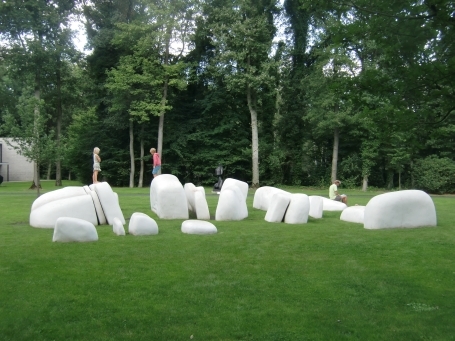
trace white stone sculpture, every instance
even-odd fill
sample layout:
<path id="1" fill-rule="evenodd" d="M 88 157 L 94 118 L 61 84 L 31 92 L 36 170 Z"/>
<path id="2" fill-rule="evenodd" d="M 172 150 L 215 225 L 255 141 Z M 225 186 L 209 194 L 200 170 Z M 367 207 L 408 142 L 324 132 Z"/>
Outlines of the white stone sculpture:
<path id="1" fill-rule="evenodd" d="M 220 221 L 233 221 L 245 219 L 248 215 L 248 211 L 246 203 L 244 196 L 239 187 L 235 186 L 229 186 L 220 192 L 215 216 L 215 220 Z"/>
<path id="2" fill-rule="evenodd" d="M 147 215 L 139 212 L 135 212 L 131 216 L 128 229 L 128 233 L 136 236 L 147 235 L 156 235 L 159 231 L 158 226 L 155 220 Z"/>
<path id="3" fill-rule="evenodd" d="M 83 187 L 73 186 L 69 186 L 59 189 L 45 193 L 41 195 L 36 199 L 34 201 L 32 205 L 31 210 L 33 210 L 44 205 L 54 201 L 66 198 L 70 198 L 78 196 L 87 195 L 87 194 Z"/>
<path id="4" fill-rule="evenodd" d="M 340 216 L 340 220 L 350 222 L 363 224 L 364 220 L 365 206 L 359 206 L 361 205 L 357 206 L 354 206 L 348 207 L 342 211 Z"/>
<path id="5" fill-rule="evenodd" d="M 206 220 L 210 220 L 210 215 L 208 205 L 205 194 L 205 191 L 203 187 L 198 187 L 198 189 L 200 189 L 195 192 L 195 207 L 196 215 L 197 219 Z"/>
<path id="6" fill-rule="evenodd" d="M 213 234 L 217 233 L 217 228 L 211 223 L 206 221 L 200 220 L 187 220 L 182 222 L 181 228 L 181 232 L 183 233 L 190 234 L 196 234 L 200 235 L 205 234 Z"/>
<path id="7" fill-rule="evenodd" d="M 68 217 L 59 217 L 56 221 L 54 229 L 53 238 L 53 242 L 89 242 L 98 240 L 98 235 L 95 226 L 91 223 L 85 220 L 76 218 Z"/>
<path id="8" fill-rule="evenodd" d="M 330 198 L 322 197 L 323 199 L 323 210 L 326 211 L 342 211 L 347 208 L 347 205 L 341 202 L 329 199 Z"/>
<path id="9" fill-rule="evenodd" d="M 169 174 L 163 174 L 154 178 L 150 187 L 150 198 L 151 210 L 157 214 L 160 219 L 189 219 L 188 202 L 184 188 L 176 176 Z"/>
<path id="10" fill-rule="evenodd" d="M 398 228 L 411 228 L 427 226 L 437 226 L 436 210 L 433 202 L 430 196 L 425 192 L 418 190 L 402 190 L 404 191 L 392 192 L 378 195 L 369 200 L 365 208 L 364 219 L 364 228 L 369 229 Z"/>
<path id="11" fill-rule="evenodd" d="M 309 216 L 317 219 L 322 218 L 323 214 L 323 197 L 319 196 L 309 196 L 310 204 Z"/>
<path id="12" fill-rule="evenodd" d="M 187 198 L 188 204 L 188 208 L 190 212 L 194 212 L 195 214 L 195 204 L 194 193 L 196 190 L 196 186 L 192 183 L 185 183 L 183 187 Z"/>
<path id="13" fill-rule="evenodd" d="M 308 219 L 310 207 L 310 203 L 308 195 L 299 193 L 291 194 L 291 199 L 285 215 L 284 222 L 290 224 L 303 224 L 308 222 Z"/>
<path id="14" fill-rule="evenodd" d="M 93 189 L 98 197 L 103 211 L 106 219 L 109 225 L 113 225 L 113 219 L 117 217 L 125 225 L 125 220 L 122 212 L 120 207 L 117 193 L 115 193 L 107 182 L 101 182 L 93 185 L 92 191 Z"/>
<path id="15" fill-rule="evenodd" d="M 225 189 L 229 188 L 231 186 L 237 186 L 240 190 L 245 201 L 247 199 L 248 191 L 248 187 L 249 189 L 248 183 L 236 179 L 230 178 L 226 178 L 223 183 L 221 190 L 221 192 Z"/>
<path id="16" fill-rule="evenodd" d="M 102 208 L 101 203 L 97 194 L 96 191 L 93 191 L 89 189 L 88 195 L 89 194 L 92 198 L 92 200 L 94 205 L 98 220 L 99 225 L 103 225 L 107 223 L 106 216 L 105 218 L 104 212 Z M 90 188 L 87 186 L 83 186 L 88 188 Z"/>
<path id="17" fill-rule="evenodd" d="M 286 212 L 288 206 L 290 202 L 290 196 L 285 195 L 280 193 L 275 193 L 272 197 L 269 207 L 265 216 L 265 220 L 269 222 L 282 222 Z"/>
<path id="18" fill-rule="evenodd" d="M 254 208 L 266 211 L 268 210 L 269 206 L 272 196 L 276 193 L 282 193 L 280 194 L 291 196 L 291 193 L 274 187 L 268 186 L 263 186 L 258 188 L 255 192 L 253 202 L 253 206 Z"/>
<path id="19" fill-rule="evenodd" d="M 125 230 L 123 225 L 119 218 L 114 218 L 113 221 L 113 231 L 116 235 L 120 236 L 124 236 L 125 234 Z"/>

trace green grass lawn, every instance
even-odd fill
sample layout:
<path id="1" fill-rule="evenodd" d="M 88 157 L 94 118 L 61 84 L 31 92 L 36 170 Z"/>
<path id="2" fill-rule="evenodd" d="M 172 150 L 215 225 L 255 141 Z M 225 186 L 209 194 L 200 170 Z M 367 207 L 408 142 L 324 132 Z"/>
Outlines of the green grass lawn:
<path id="1" fill-rule="evenodd" d="M 53 230 L 29 227 L 28 221 L 31 205 L 37 192 L 28 189 L 30 183 L 3 183 L 0 187 L 0 340 L 284 340 L 455 340 L 455 196 L 434 196 L 438 219 L 438 227 L 412 229 L 366 230 L 363 225 L 339 221 L 340 212 L 325 212 L 322 219 L 309 219 L 307 224 L 294 225 L 265 222 L 265 212 L 252 208 L 253 190 L 248 197 L 249 218 L 235 222 L 212 222 L 218 229 L 218 234 L 201 236 L 183 234 L 180 230 L 182 220 L 160 220 L 150 209 L 149 188 L 115 188 L 127 223 L 132 213 L 143 212 L 156 219 L 160 233 L 155 236 L 116 236 L 109 225 L 98 226 L 99 241 L 91 243 L 52 243 Z M 379 193 L 343 190 L 349 197 L 349 204 L 365 205 L 371 197 Z M 292 187 L 285 190 L 313 195 L 327 195 L 326 191 Z M 218 196 L 206 190 L 211 215 L 215 214 Z M 52 182 L 43 182 L 43 192 L 57 189 Z M 64 186 L 81 184 L 66 180 Z"/>

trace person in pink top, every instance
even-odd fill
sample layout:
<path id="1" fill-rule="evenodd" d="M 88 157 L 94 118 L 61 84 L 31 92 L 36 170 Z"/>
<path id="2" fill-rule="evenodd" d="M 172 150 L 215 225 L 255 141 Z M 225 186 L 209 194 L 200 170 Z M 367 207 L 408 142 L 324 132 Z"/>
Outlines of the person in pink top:
<path id="1" fill-rule="evenodd" d="M 153 168 L 152 172 L 154 178 L 155 177 L 160 174 L 158 174 L 161 168 L 161 162 L 159 154 L 157 153 L 155 148 L 151 148 L 150 151 L 151 155 L 152 155 L 153 164 Z"/>

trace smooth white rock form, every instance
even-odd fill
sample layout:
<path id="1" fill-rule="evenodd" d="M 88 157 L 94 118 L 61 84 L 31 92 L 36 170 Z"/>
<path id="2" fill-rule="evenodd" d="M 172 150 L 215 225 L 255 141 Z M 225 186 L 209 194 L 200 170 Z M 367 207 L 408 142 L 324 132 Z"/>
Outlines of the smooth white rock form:
<path id="1" fill-rule="evenodd" d="M 98 219 L 98 223 L 101 225 L 103 225 L 107 223 L 106 218 L 96 191 L 88 190 L 90 191 L 89 193 L 92 198 L 95 209 Z M 90 188 L 87 186 L 83 186 L 88 188 Z"/>
<path id="2" fill-rule="evenodd" d="M 157 223 L 154 219 L 143 213 L 136 212 L 131 215 L 128 229 L 128 233 L 136 236 L 145 235 L 155 235 L 159 232 Z"/>
<path id="3" fill-rule="evenodd" d="M 350 222 L 363 224 L 364 220 L 365 206 L 350 206 L 352 207 L 348 207 L 342 211 L 340 218 L 340 220 Z"/>
<path id="4" fill-rule="evenodd" d="M 323 210 L 326 211 L 342 211 L 347 208 L 347 205 L 341 202 L 329 199 L 330 198 L 322 197 L 323 199 Z"/>
<path id="5" fill-rule="evenodd" d="M 125 224 L 125 220 L 121 209 L 119 204 L 118 195 L 115 193 L 107 182 L 99 182 L 101 183 L 93 184 L 91 188 L 95 191 L 99 199 L 103 211 L 106 219 L 109 225 L 113 225 L 113 220 L 116 216 L 124 225 Z"/>
<path id="6" fill-rule="evenodd" d="M 381 194 L 374 197 L 367 203 L 364 215 L 364 228 L 369 229 L 398 228 L 411 228 L 427 226 L 437 226 L 437 221 L 436 212 L 434 204 L 430 196 L 425 192 L 418 190 L 402 190 L 404 191 L 393 192 Z"/>
<path id="7" fill-rule="evenodd" d="M 290 224 L 300 224 L 307 223 L 309 214 L 310 207 L 310 203 L 308 195 L 304 194 L 297 193 L 291 195 L 291 199 L 288 207 L 286 212 L 284 222 Z"/>
<path id="8" fill-rule="evenodd" d="M 98 240 L 98 235 L 95 226 L 91 223 L 85 220 L 76 218 L 68 217 L 61 217 L 56 220 L 54 229 L 53 238 L 53 242 L 90 242 Z"/>
<path id="9" fill-rule="evenodd" d="M 268 210 L 272 196 L 276 193 L 282 193 L 280 194 L 291 196 L 291 193 L 271 186 L 262 186 L 264 187 L 259 187 L 255 192 L 253 202 L 253 206 L 254 208 L 266 211 Z"/>
<path id="10" fill-rule="evenodd" d="M 190 212 L 195 212 L 195 201 L 194 194 L 196 190 L 196 186 L 192 183 L 185 183 L 183 187 L 188 201 L 188 208 Z"/>
<path id="11" fill-rule="evenodd" d="M 183 187 L 177 177 L 171 174 L 161 174 L 153 179 L 150 188 L 150 198 L 151 210 L 157 214 L 160 219 L 189 219 L 188 204 L 188 200 Z"/>
<path id="12" fill-rule="evenodd" d="M 39 207 L 54 201 L 62 199 L 67 198 L 84 195 L 88 195 L 83 187 L 73 186 L 69 186 L 60 189 L 45 193 L 41 195 L 36 199 L 34 201 L 32 205 L 31 210 L 33 210 Z"/>
<path id="13" fill-rule="evenodd" d="M 182 222 L 181 228 L 181 232 L 188 234 L 196 234 L 200 235 L 207 234 L 213 234 L 217 233 L 217 228 L 211 223 L 206 221 L 200 220 L 187 220 Z"/>
<path id="14" fill-rule="evenodd" d="M 208 205 L 205 194 L 205 191 L 203 187 L 197 188 L 200 189 L 196 191 L 194 195 L 195 199 L 195 207 L 196 215 L 197 219 L 206 220 L 210 220 L 210 215 Z"/>
<path id="15" fill-rule="evenodd" d="M 123 225 L 121 221 L 117 217 L 113 219 L 113 231 L 116 235 L 120 236 L 124 236 L 125 234 L 125 230 Z"/>
<path id="16" fill-rule="evenodd" d="M 240 190 L 245 201 L 247 199 L 248 191 L 248 187 L 249 189 L 248 183 L 238 180 L 231 178 L 226 178 L 223 183 L 222 186 L 220 193 L 221 191 L 222 193 L 223 189 L 226 189 L 232 186 L 237 186 Z"/>
<path id="17" fill-rule="evenodd" d="M 87 194 L 90 194 L 91 190 L 92 191 L 89 186 L 85 185 L 84 184 L 83 188 Z"/>
<path id="18" fill-rule="evenodd" d="M 220 221 L 236 221 L 244 219 L 248 216 L 248 211 L 246 203 L 244 196 L 239 187 L 235 186 L 229 186 L 220 192 L 217 206 L 215 216 L 215 220 Z"/>
<path id="19" fill-rule="evenodd" d="M 30 214 L 30 224 L 32 227 L 47 228 L 54 228 L 58 218 L 63 217 L 68 217 L 81 219 L 89 222 L 94 225 L 98 225 L 98 220 L 92 198 L 90 195 L 85 194 L 73 197 L 65 198 L 59 200 L 55 200 L 41 206 L 32 210 Z"/>
<path id="20" fill-rule="evenodd" d="M 310 204 L 309 216 L 317 219 L 322 218 L 323 214 L 323 197 L 319 196 L 309 196 Z"/>
<path id="21" fill-rule="evenodd" d="M 276 193 L 272 196 L 269 208 L 265 216 L 265 220 L 269 222 L 282 222 L 289 204 L 290 202 L 290 196 L 285 195 L 280 193 Z"/>

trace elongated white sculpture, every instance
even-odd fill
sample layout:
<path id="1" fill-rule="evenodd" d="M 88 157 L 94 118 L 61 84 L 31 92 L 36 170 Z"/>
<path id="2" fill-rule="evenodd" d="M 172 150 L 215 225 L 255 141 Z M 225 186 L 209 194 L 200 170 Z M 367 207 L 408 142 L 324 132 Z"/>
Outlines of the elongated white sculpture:
<path id="1" fill-rule="evenodd" d="M 144 213 L 137 212 L 133 213 L 130 219 L 128 230 L 129 234 L 137 236 L 146 235 L 156 235 L 159 231 L 158 226 L 155 220 Z"/>
<path id="2" fill-rule="evenodd" d="M 341 202 L 329 199 L 329 198 L 322 197 L 323 199 L 323 210 L 326 211 L 342 211 L 347 208 L 347 205 Z"/>
<path id="3" fill-rule="evenodd" d="M 119 204 L 118 195 L 115 193 L 107 182 L 99 182 L 101 183 L 94 184 L 92 190 L 94 190 L 98 197 L 103 211 L 106 219 L 109 225 L 113 225 L 113 219 L 117 217 L 125 225 L 125 219 Z"/>
<path id="4" fill-rule="evenodd" d="M 181 230 L 182 233 L 191 234 L 196 234 L 200 235 L 207 234 L 213 234 L 217 233 L 217 228 L 211 223 L 206 221 L 198 220 L 187 220 L 183 222 L 182 221 Z"/>
<path id="5" fill-rule="evenodd" d="M 176 176 L 169 174 L 163 174 L 154 178 L 150 187 L 150 198 L 151 210 L 157 214 L 160 219 L 188 219 L 189 215 L 188 210 L 188 202 L 184 188 Z"/>
<path id="6" fill-rule="evenodd" d="M 309 197 L 305 194 L 296 193 L 291 195 L 291 199 L 288 207 L 286 212 L 284 222 L 290 224 L 303 224 L 308 222 L 308 219 L 310 207 Z"/>
<path id="7" fill-rule="evenodd" d="M 248 193 L 248 189 L 249 187 L 247 183 L 236 179 L 230 178 L 226 178 L 223 183 L 221 190 L 221 192 L 222 192 L 224 188 L 228 188 L 232 186 L 237 186 L 242 194 L 242 196 L 246 201 Z"/>
<path id="8" fill-rule="evenodd" d="M 274 187 L 268 186 L 263 186 L 259 188 L 255 191 L 255 192 L 253 200 L 253 206 L 254 208 L 266 211 L 268 210 L 269 206 L 272 196 L 276 193 L 282 193 L 280 194 L 291 196 L 291 193 Z"/>
<path id="9" fill-rule="evenodd" d="M 224 189 L 220 192 L 217 206 L 216 210 L 215 219 L 218 221 L 232 221 L 245 219 L 248 215 L 248 211 L 246 203 L 244 196 L 239 187 L 235 186 L 231 186 L 224 188 L 224 184 L 223 186 Z"/>
<path id="10" fill-rule="evenodd" d="M 208 205 L 205 194 L 205 191 L 203 187 L 198 187 L 197 190 L 194 195 L 195 199 L 195 207 L 196 215 L 197 219 L 206 220 L 210 220 L 210 215 Z"/>
<path id="11" fill-rule="evenodd" d="M 411 228 L 427 226 L 437 226 L 436 210 L 433 202 L 430 196 L 425 192 L 418 190 L 403 190 L 405 191 L 392 192 L 378 195 L 372 198 L 365 207 L 364 218 L 364 228 L 369 229 L 398 228 Z"/>
<path id="12" fill-rule="evenodd" d="M 122 223 L 119 218 L 114 218 L 113 221 L 113 231 L 116 235 L 120 236 L 124 236 L 125 235 L 125 231 L 124 227 Z"/>
<path id="13" fill-rule="evenodd" d="M 95 209 L 98 219 L 98 223 L 101 225 L 103 225 L 107 223 L 107 221 L 98 196 L 96 192 L 89 189 L 88 195 L 89 194 L 92 198 L 92 199 Z M 89 188 L 88 186 L 84 186 L 84 187 Z"/>
<path id="14" fill-rule="evenodd" d="M 290 196 L 285 195 L 281 193 L 275 193 L 272 197 L 269 207 L 265 216 L 265 220 L 269 222 L 282 222 L 284 218 L 287 208 L 290 202 Z"/>
<path id="15" fill-rule="evenodd" d="M 49 192 L 43 194 L 36 199 L 34 201 L 32 205 L 31 210 L 33 210 L 44 205 L 57 200 L 79 196 L 83 195 L 87 195 L 87 194 L 83 187 L 73 186 L 66 187 Z"/>
<path id="16" fill-rule="evenodd" d="M 352 207 L 348 207 L 342 211 L 340 216 L 340 220 L 350 222 L 363 224 L 364 220 L 365 206 L 350 206 Z"/>
<path id="17" fill-rule="evenodd" d="M 192 183 L 185 183 L 183 187 L 187 198 L 188 204 L 188 208 L 190 212 L 195 212 L 195 202 L 194 193 L 196 190 L 196 186 Z"/>
<path id="18" fill-rule="evenodd" d="M 53 242 L 89 242 L 98 240 L 98 235 L 95 226 L 91 223 L 85 220 L 76 218 L 66 217 L 61 217 L 56 220 L 54 229 L 53 238 Z"/>
<path id="19" fill-rule="evenodd" d="M 309 216 L 317 219 L 322 218 L 323 214 L 323 197 L 319 196 L 309 196 L 310 204 Z"/>

